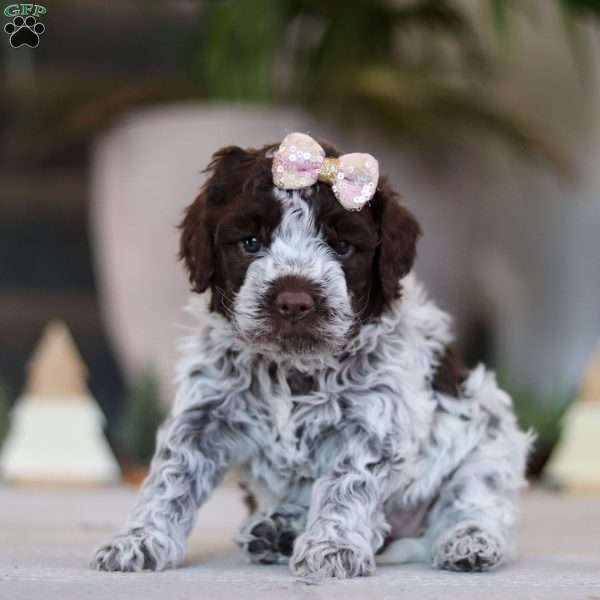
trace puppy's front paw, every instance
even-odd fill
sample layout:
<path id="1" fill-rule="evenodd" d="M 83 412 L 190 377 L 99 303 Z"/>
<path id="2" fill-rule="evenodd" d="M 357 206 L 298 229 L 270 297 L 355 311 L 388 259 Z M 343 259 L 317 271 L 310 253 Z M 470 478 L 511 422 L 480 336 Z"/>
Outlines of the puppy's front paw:
<path id="1" fill-rule="evenodd" d="M 90 564 L 92 568 L 102 571 L 138 572 L 144 570 L 159 570 L 176 565 L 178 561 L 172 544 L 163 542 L 156 536 L 143 530 L 136 530 L 128 533 L 116 536 L 112 541 L 104 545 L 97 550 Z"/>
<path id="2" fill-rule="evenodd" d="M 284 517 L 280 513 L 264 514 L 258 513 L 252 517 L 237 536 L 236 541 L 246 554 L 250 561 L 255 563 L 272 564 L 279 562 L 282 557 L 291 555 L 294 541 L 296 534 Z"/>
<path id="3" fill-rule="evenodd" d="M 433 557 L 435 566 L 443 569 L 455 571 L 487 571 L 499 565 L 503 558 L 503 545 L 497 537 L 477 525 L 464 525 L 458 527 L 440 542 L 435 549 Z"/>
<path id="4" fill-rule="evenodd" d="M 372 575 L 375 570 L 375 560 L 372 552 L 366 552 L 362 549 L 353 547 L 347 544 L 337 544 L 328 540 L 319 540 L 303 535 L 296 542 L 294 553 L 290 562 L 290 567 L 293 573 L 301 578 L 324 577 L 347 578 Z"/>

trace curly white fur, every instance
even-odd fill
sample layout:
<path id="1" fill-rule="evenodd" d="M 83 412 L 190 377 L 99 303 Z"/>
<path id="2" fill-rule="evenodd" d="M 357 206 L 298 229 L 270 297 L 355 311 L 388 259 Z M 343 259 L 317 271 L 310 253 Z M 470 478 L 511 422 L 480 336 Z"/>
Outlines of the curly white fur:
<path id="1" fill-rule="evenodd" d="M 197 298 L 189 308 L 201 323 L 198 332 L 184 341 L 177 375 L 179 388 L 170 419 L 161 429 L 151 471 L 125 531 L 97 552 L 92 564 L 97 569 L 125 571 L 168 568 L 180 564 L 196 512 L 231 465 L 243 465 L 252 489 L 265 499 L 265 512 L 253 515 L 237 540 L 255 561 L 276 562 L 289 553 L 292 572 L 304 577 L 368 575 L 375 570 L 375 555 L 389 535 L 396 521 L 413 521 L 411 537 L 397 540 L 380 556 L 382 561 L 425 559 L 440 567 L 457 570 L 482 570 L 494 567 L 507 555 L 530 437 L 517 428 L 509 397 L 497 387 L 494 376 L 481 366 L 470 372 L 461 399 L 436 393 L 431 386 L 439 357 L 452 339 L 450 318 L 430 301 L 412 273 L 401 281 L 402 297 L 378 321 L 361 326 L 353 337 L 346 339 L 353 319 L 343 272 L 321 239 L 308 207 L 298 194 L 277 193 L 285 212 L 270 248 L 252 264 L 235 302 L 233 322 L 207 309 L 206 298 Z M 257 349 L 248 341 L 261 326 L 257 308 L 267 283 L 292 272 L 319 282 L 333 310 L 327 334 L 332 341 L 332 351 L 309 356 L 283 356 L 267 346 Z"/>

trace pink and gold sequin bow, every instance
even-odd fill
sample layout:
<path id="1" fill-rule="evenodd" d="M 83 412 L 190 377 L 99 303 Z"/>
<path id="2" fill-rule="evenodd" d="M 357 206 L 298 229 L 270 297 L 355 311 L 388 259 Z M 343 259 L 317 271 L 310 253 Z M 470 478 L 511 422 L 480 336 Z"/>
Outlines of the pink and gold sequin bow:
<path id="1" fill-rule="evenodd" d="M 275 153 L 273 159 L 272 170 L 274 183 L 279 188 L 289 190 L 311 186 L 318 181 L 324 182 L 332 186 L 333 193 L 346 210 L 360 211 L 375 193 L 379 177 L 378 161 L 370 154 L 360 153 L 345 154 L 337 158 L 326 158 L 324 149 L 311 137 L 302 133 L 295 132 L 287 135 Z"/>

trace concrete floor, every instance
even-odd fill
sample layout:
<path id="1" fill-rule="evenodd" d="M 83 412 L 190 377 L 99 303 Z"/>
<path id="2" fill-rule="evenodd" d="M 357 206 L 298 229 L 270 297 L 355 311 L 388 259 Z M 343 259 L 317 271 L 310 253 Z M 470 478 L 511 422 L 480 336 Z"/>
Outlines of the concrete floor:
<path id="1" fill-rule="evenodd" d="M 76 490 L 68 489 L 57 490 L 0 486 L 0 600 L 93 600 L 97 599 L 126 600 L 165 598 L 170 600 L 269 599 L 322 598 L 365 599 L 474 600 L 503 598 L 531 600 L 543 599 L 600 600 L 600 497 L 561 497 L 538 491 L 529 492 L 524 499 L 523 516 L 519 532 L 519 556 L 516 562 L 489 574 L 458 574 L 436 571 L 424 565 L 382 566 L 372 578 L 327 582 L 319 586 L 309 586 L 296 581 L 285 566 L 253 566 L 246 564 L 230 540 L 245 515 L 239 492 L 231 487 L 222 488 L 201 512 L 198 525 L 190 541 L 187 562 L 183 568 L 162 573 L 118 574 L 97 573 L 88 569 L 87 562 L 94 548 L 121 524 L 134 500 L 134 491 L 122 488 Z"/>

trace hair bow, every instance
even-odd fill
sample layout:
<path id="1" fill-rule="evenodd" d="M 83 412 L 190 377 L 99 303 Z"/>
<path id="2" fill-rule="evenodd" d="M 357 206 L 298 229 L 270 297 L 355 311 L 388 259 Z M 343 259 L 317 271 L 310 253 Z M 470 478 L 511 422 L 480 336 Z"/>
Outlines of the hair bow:
<path id="1" fill-rule="evenodd" d="M 375 193 L 379 176 L 378 162 L 371 154 L 359 153 L 344 154 L 338 158 L 326 158 L 324 149 L 311 137 L 302 133 L 295 132 L 287 135 L 273 156 L 272 169 L 274 184 L 281 189 L 297 189 L 310 186 L 320 181 L 331 185 L 333 193 L 345 209 L 359 212 Z"/>

